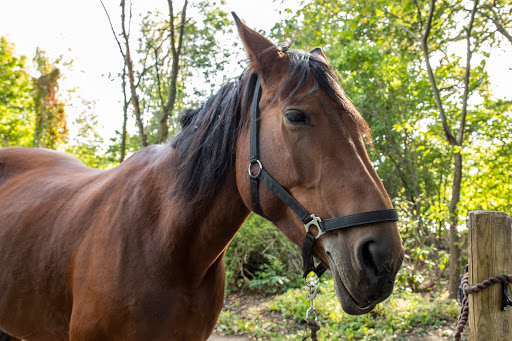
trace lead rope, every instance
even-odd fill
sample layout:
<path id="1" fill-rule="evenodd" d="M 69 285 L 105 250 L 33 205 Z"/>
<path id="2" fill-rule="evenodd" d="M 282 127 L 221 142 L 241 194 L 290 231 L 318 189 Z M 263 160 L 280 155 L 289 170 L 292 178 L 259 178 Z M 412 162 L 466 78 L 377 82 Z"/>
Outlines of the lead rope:
<path id="1" fill-rule="evenodd" d="M 469 285 L 469 280 L 467 272 L 462 279 L 461 283 L 463 290 L 463 298 L 462 305 L 456 329 L 456 332 L 454 337 L 454 341 L 460 341 L 464 328 L 467 323 L 469 314 L 468 299 L 469 294 L 474 294 L 479 292 L 495 284 L 499 283 L 503 283 L 504 287 L 503 289 L 504 297 L 501 299 L 505 301 L 506 304 L 502 303 L 501 310 L 506 311 L 508 307 L 505 305 L 511 305 L 506 301 L 510 301 L 506 295 L 506 287 L 508 283 L 512 283 L 512 275 L 499 275 L 491 277 L 478 284 L 474 286 Z"/>
<path id="2" fill-rule="evenodd" d="M 312 282 L 307 282 L 307 278 L 304 279 L 305 283 L 309 290 L 308 294 L 306 295 L 309 300 L 309 307 L 306 313 L 306 324 L 302 341 L 306 341 L 308 338 L 307 331 L 308 327 L 310 329 L 310 333 L 309 337 L 310 337 L 312 341 L 318 341 L 317 334 L 320 328 L 320 324 L 317 320 L 317 313 L 315 308 L 313 302 L 317 295 L 318 291 L 318 285 L 320 280 L 319 276 L 316 281 Z M 314 319 L 311 318 L 314 314 Z"/>

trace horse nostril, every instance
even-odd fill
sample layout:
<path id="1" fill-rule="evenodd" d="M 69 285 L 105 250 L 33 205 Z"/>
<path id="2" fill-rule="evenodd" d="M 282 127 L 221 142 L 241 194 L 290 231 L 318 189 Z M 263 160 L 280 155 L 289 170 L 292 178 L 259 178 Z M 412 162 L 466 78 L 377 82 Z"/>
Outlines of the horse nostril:
<path id="1" fill-rule="evenodd" d="M 378 267 L 376 263 L 372 249 L 374 249 L 374 246 L 375 242 L 373 241 L 369 241 L 361 245 L 359 253 L 361 264 L 365 272 L 376 276 L 378 273 Z"/>

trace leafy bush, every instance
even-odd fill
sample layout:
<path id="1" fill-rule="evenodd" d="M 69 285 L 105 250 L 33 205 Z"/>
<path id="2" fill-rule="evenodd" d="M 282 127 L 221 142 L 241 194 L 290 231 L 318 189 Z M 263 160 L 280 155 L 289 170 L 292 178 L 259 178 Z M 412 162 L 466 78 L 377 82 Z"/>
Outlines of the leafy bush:
<path id="1" fill-rule="evenodd" d="M 300 271 L 301 267 L 301 257 L 299 248 L 292 243 L 271 223 L 255 214 L 251 214 L 233 240 L 227 250 L 225 255 L 226 277 L 226 290 L 230 292 L 242 289 L 248 289 L 269 294 L 284 291 L 290 288 L 295 288 L 301 285 Z"/>

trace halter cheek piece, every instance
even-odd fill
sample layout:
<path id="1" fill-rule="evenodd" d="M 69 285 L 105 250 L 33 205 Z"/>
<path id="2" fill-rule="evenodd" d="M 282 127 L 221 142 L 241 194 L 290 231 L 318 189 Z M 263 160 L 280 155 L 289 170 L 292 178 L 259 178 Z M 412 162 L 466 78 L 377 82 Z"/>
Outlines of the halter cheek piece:
<path id="1" fill-rule="evenodd" d="M 331 231 L 353 227 L 385 222 L 392 222 L 398 220 L 398 215 L 396 209 L 388 209 L 372 211 L 329 219 L 323 220 L 315 215 L 307 212 L 263 167 L 258 154 L 258 105 L 261 92 L 260 76 L 258 76 L 252 102 L 251 109 L 250 138 L 250 161 L 248 169 L 250 180 L 251 199 L 253 204 L 254 211 L 258 214 L 266 218 L 261 207 L 259 197 L 259 182 L 261 182 L 291 209 L 292 209 L 304 225 L 307 233 L 302 249 L 303 265 L 303 276 L 305 279 L 312 270 L 319 277 L 327 270 L 327 266 L 321 262 L 316 268 L 314 264 L 312 249 L 315 242 L 322 234 Z M 309 229 L 314 225 L 317 229 L 317 234 L 313 235 Z"/>

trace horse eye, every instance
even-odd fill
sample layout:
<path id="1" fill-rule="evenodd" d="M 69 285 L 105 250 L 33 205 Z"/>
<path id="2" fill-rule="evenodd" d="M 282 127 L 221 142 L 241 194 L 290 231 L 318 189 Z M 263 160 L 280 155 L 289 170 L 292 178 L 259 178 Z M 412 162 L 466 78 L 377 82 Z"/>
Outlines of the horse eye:
<path id="1" fill-rule="evenodd" d="M 285 116 L 288 122 L 294 125 L 308 125 L 310 124 L 310 120 L 308 116 L 304 113 L 300 111 L 295 110 L 291 110 L 286 112 Z"/>

